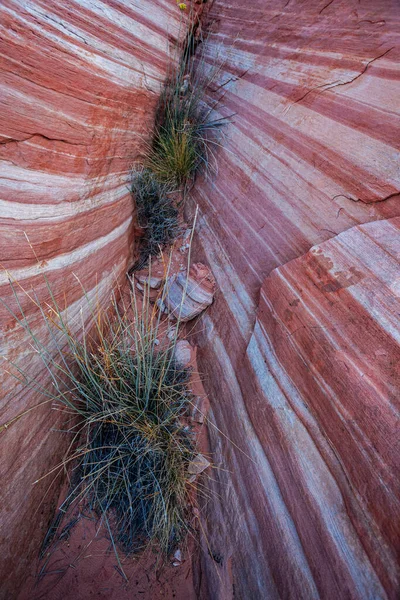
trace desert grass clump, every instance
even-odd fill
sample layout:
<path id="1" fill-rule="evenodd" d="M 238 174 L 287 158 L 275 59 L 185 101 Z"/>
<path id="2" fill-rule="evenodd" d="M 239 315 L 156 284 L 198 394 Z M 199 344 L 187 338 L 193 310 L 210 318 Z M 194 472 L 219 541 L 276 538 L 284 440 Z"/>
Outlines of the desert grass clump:
<path id="1" fill-rule="evenodd" d="M 168 118 L 156 133 L 152 151 L 149 155 L 146 163 L 159 181 L 178 188 L 184 186 L 194 175 L 205 161 L 207 145 L 205 139 L 200 133 L 198 126 L 195 121 L 191 121 L 180 114 L 176 123 L 174 119 Z"/>
<path id="2" fill-rule="evenodd" d="M 179 220 L 179 211 L 175 204 L 173 193 L 169 185 L 160 183 L 152 171 L 137 165 L 132 172 L 132 180 L 131 189 L 136 202 L 138 225 L 143 228 L 144 233 L 140 241 L 139 258 L 133 270 L 141 268 L 146 264 L 149 257 L 159 254 L 161 249 L 174 241 L 180 231 Z"/>
<path id="3" fill-rule="evenodd" d="M 12 313 L 31 337 L 31 344 L 42 360 L 52 382 L 43 389 L 34 377 L 16 365 L 14 375 L 25 385 L 41 391 L 44 397 L 58 406 L 63 405 L 67 423 L 66 428 L 72 439 L 68 453 L 62 463 L 45 476 L 72 466 L 71 489 L 60 510 L 67 512 L 73 505 L 94 511 L 106 526 L 114 549 L 130 554 L 153 542 L 165 553 L 169 553 L 186 534 L 190 502 L 188 466 L 196 454 L 195 444 L 185 420 L 191 401 L 188 383 L 190 372 L 176 363 L 174 356 L 178 327 L 177 323 L 174 336 L 162 335 L 162 318 L 146 296 L 139 302 L 133 291 L 128 302 L 118 302 L 114 295 L 110 311 L 93 310 L 92 302 L 86 297 L 91 315 L 90 335 L 87 322 L 71 322 L 57 304 L 49 286 L 52 302 L 43 307 L 33 298 L 43 317 L 51 343 L 42 343 L 32 331 L 18 299 L 18 291 L 12 283 L 21 314 Z M 82 319 L 82 310 L 75 319 Z M 82 335 L 72 333 L 78 329 Z"/>
<path id="4" fill-rule="evenodd" d="M 205 59 L 205 49 L 207 44 L 200 33 L 195 16 L 192 12 L 189 19 L 190 24 L 188 35 L 182 36 L 183 42 L 177 46 L 177 56 L 171 58 L 171 67 L 161 94 L 156 112 L 155 125 L 151 142 L 145 148 L 142 164 L 133 167 L 131 189 L 136 205 L 139 224 L 145 231 L 140 243 L 139 259 L 132 268 L 130 272 L 144 268 L 149 257 L 158 254 L 162 248 L 171 243 L 179 234 L 179 211 L 197 174 L 202 170 L 206 173 L 216 171 L 216 160 L 214 149 L 220 145 L 219 141 L 221 129 L 230 119 L 225 117 L 211 118 L 219 101 L 214 101 L 211 106 L 207 102 L 208 90 L 214 85 L 222 65 L 209 68 Z"/>
<path id="5" fill-rule="evenodd" d="M 212 85 L 220 69 L 216 67 L 208 71 L 206 69 L 205 53 L 206 41 L 193 26 L 186 37 L 183 45 L 179 50 L 178 67 L 169 74 L 158 105 L 153 141 L 148 150 L 145 164 L 155 175 L 160 182 L 185 191 L 187 186 L 201 169 L 209 170 L 214 155 L 212 149 L 214 145 L 219 145 L 215 132 L 220 130 L 227 120 L 223 118 L 212 119 L 215 104 L 210 108 L 207 104 L 207 91 Z"/>

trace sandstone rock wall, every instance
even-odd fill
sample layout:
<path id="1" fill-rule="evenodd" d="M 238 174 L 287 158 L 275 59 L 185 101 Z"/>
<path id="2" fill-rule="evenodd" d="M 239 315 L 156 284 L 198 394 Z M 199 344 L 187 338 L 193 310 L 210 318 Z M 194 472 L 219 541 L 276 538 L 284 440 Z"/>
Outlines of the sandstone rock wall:
<path id="1" fill-rule="evenodd" d="M 398 593 L 399 491 L 398 487 L 399 293 L 399 30 L 400 12 L 397 0 L 253 0 L 215 0 L 211 7 L 212 34 L 208 62 L 224 61 L 211 101 L 222 96 L 220 114 L 236 113 L 218 157 L 218 175 L 197 182 L 192 199 L 201 206 L 196 259 L 210 264 L 220 289 L 216 301 L 203 318 L 198 334 L 200 366 L 211 401 L 211 420 L 210 439 L 215 465 L 210 499 L 204 508 L 207 537 L 197 582 L 203 599 L 395 599 Z M 117 0 L 3 0 L 0 7 L 1 82 L 0 103 L 0 263 L 29 290 L 34 286 L 42 303 L 50 297 L 43 278 L 44 272 L 73 320 L 81 308 L 82 291 L 74 273 L 91 293 L 98 281 L 100 301 L 123 275 L 133 241 L 132 208 L 126 186 L 128 168 L 152 122 L 157 93 L 169 62 L 167 40 L 178 33 L 177 6 L 167 0 L 149 0 L 145 3 Z M 31 485 L 58 462 L 67 439 L 57 430 L 60 416 L 46 404 L 1 433 L 1 596 L 13 599 L 45 531 L 59 484 L 50 480 Z M 1 349 L 8 359 L 24 360 L 44 383 L 45 374 L 14 320 L 1 308 Z M 40 401 L 39 395 L 22 389 L 3 373 L 1 381 L 1 424 Z M 36 311 L 25 297 L 22 301 L 37 335 L 45 335 Z M 0 272 L 1 297 L 13 303 L 5 271 Z"/>
<path id="2" fill-rule="evenodd" d="M 171 56 L 169 43 L 179 32 L 179 12 L 175 4 L 167 0 L 149 0 L 145 3 L 115 0 L 74 1 L 70 0 L 3 0 L 0 4 L 0 264 L 0 293 L 3 300 L 14 306 L 6 270 L 28 291 L 34 287 L 42 304 L 51 298 L 42 274 L 47 276 L 61 306 L 66 307 L 71 321 L 78 316 L 82 303 L 82 289 L 74 276 L 78 277 L 90 294 L 98 283 L 98 301 L 107 298 L 113 285 L 123 277 L 133 246 L 132 205 L 127 186 L 129 165 L 138 157 L 143 135 L 148 135 L 154 120 L 154 108 Z M 18 588 L 43 537 L 61 481 L 48 478 L 36 485 L 32 484 L 58 463 L 67 442 L 66 435 L 55 431 L 60 424 L 59 414 L 46 404 L 23 417 L 0 435 L 1 523 L 0 596 L 9 600 L 16 598 Z M 0 312 L 1 332 L 0 336 L 1 354 L 30 368 L 41 384 L 46 382 L 45 371 L 11 316 L 1 307 Z M 36 393 L 22 388 L 1 370 L 1 425 L 44 399 Z M 21 300 L 36 334 L 45 335 L 40 317 L 30 301 L 21 294 Z"/>
<path id="3" fill-rule="evenodd" d="M 208 524 L 199 584 L 203 599 L 369 599 L 398 598 L 399 589 L 399 395 L 400 188 L 399 165 L 400 89 L 399 4 L 392 0 L 274 1 L 215 0 L 210 15 L 212 30 L 207 62 L 225 61 L 210 101 L 221 98 L 220 114 L 236 113 L 222 149 L 218 150 L 218 175 L 197 182 L 193 197 L 200 207 L 197 259 L 210 265 L 221 291 L 199 326 L 199 364 L 211 402 L 210 440 L 216 467 L 204 511 Z"/>

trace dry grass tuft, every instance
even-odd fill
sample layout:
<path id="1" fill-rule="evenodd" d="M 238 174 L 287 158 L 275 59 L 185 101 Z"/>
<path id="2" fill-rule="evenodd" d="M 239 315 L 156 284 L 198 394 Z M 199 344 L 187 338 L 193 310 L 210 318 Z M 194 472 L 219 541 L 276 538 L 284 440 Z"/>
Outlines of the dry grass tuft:
<path id="1" fill-rule="evenodd" d="M 186 535 L 190 502 L 188 466 L 196 454 L 195 442 L 185 419 L 192 401 L 188 387 L 189 371 L 179 366 L 174 359 L 179 323 L 175 327 L 173 336 L 164 335 L 160 314 L 145 295 L 140 304 L 133 290 L 128 302 L 119 303 L 113 294 L 111 308 L 107 313 L 94 305 L 85 294 L 92 315 L 90 333 L 85 323 L 71 323 L 57 304 L 48 283 L 51 305 L 39 306 L 51 340 L 51 349 L 40 341 L 32 331 L 19 299 L 17 285 L 12 283 L 20 314 L 10 311 L 31 338 L 31 343 L 49 372 L 51 384 L 44 388 L 20 366 L 14 365 L 15 377 L 27 386 L 40 391 L 46 399 L 64 407 L 68 422 L 68 432 L 72 437 L 69 453 L 51 474 L 73 465 L 71 491 L 60 510 L 67 511 L 78 504 L 93 511 L 100 517 L 108 529 L 113 546 L 131 554 L 153 541 L 167 554 Z M 74 335 L 79 325 L 82 335 Z"/>
<path id="2" fill-rule="evenodd" d="M 160 183 L 151 170 L 138 166 L 132 172 L 132 191 L 136 201 L 138 224 L 144 229 L 144 234 L 140 241 L 139 258 L 132 270 L 141 269 L 146 265 L 148 258 L 159 254 L 160 250 L 172 242 L 180 232 L 179 219 L 179 212 L 174 203 L 173 196 L 170 186 Z"/>
<path id="3" fill-rule="evenodd" d="M 136 204 L 139 222 L 146 232 L 141 242 L 140 256 L 132 271 L 143 268 L 149 256 L 156 255 L 179 234 L 177 197 L 184 201 L 190 186 L 200 171 L 207 173 L 216 171 L 216 159 L 213 150 L 220 145 L 219 141 L 221 129 L 230 119 L 220 118 L 213 119 L 212 115 L 218 103 L 214 103 L 211 109 L 206 103 L 208 88 L 214 85 L 220 71 L 220 66 L 207 71 L 205 57 L 206 42 L 191 29 L 182 48 L 178 48 L 179 61 L 171 60 L 173 66 L 178 62 L 177 68 L 172 68 L 160 97 L 152 142 L 147 146 L 142 166 L 135 166 L 132 172 L 132 191 Z"/>
<path id="4" fill-rule="evenodd" d="M 228 120 L 223 118 L 212 119 L 212 114 L 217 105 L 211 108 L 206 104 L 208 90 L 213 84 L 220 70 L 219 66 L 207 72 L 205 58 L 205 49 L 208 42 L 191 29 L 182 48 L 178 68 L 169 75 L 158 105 L 153 143 L 148 149 L 145 165 L 155 174 L 157 180 L 174 188 L 184 189 L 201 169 L 210 170 L 213 156 L 212 147 L 218 145 L 218 136 L 215 135 Z"/>

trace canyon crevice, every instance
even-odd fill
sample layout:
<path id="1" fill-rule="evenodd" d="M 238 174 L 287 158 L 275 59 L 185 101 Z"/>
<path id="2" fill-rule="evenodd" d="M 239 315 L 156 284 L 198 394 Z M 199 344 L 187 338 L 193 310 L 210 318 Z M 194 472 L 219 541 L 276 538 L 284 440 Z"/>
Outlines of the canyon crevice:
<path id="1" fill-rule="evenodd" d="M 179 11 L 172 2 L 151 2 L 151 7 L 139 7 L 133 2 L 74 2 L 5 0 L 0 7 L 1 84 L 0 99 L 0 251 L 1 255 L 0 290 L 2 300 L 18 312 L 8 280 L 14 280 L 44 305 L 52 302 L 48 284 L 75 330 L 89 319 L 89 305 L 83 301 L 83 285 L 90 297 L 106 303 L 113 287 L 124 280 L 133 255 L 135 239 L 134 207 L 129 189 L 129 171 L 152 132 L 156 104 L 174 51 L 171 44 L 181 32 Z M 59 463 L 69 443 L 66 434 L 59 431 L 65 419 L 47 403 L 26 414 L 1 432 L 1 458 L 0 470 L 2 481 L 0 534 L 2 553 L 0 564 L 1 598 L 14 599 L 36 559 L 57 503 L 62 478 L 46 478 L 33 485 Z M 7 361 L 22 362 L 43 386 L 49 381 L 43 364 L 11 314 L 1 304 L 1 353 Z M 8 374 L 3 359 L 0 377 L 2 397 L 0 424 L 7 423 L 21 413 L 43 402 L 41 394 L 20 384 Z M 39 338 L 51 344 L 43 320 L 31 301 L 18 289 L 32 329 Z"/>
<path id="2" fill-rule="evenodd" d="M 195 335 L 199 368 L 210 403 L 209 443 L 215 468 L 207 483 L 210 499 L 203 505 L 202 551 L 195 568 L 198 596 L 205 600 L 255 599 L 394 600 L 399 594 L 399 465 L 400 159 L 400 10 L 397 0 L 292 0 L 216 1 L 207 3 L 208 38 L 205 64 L 221 66 L 207 100 L 221 117 L 232 117 L 216 150 L 218 172 L 198 177 L 187 205 L 188 218 L 200 207 L 192 255 L 210 268 L 218 285 L 215 301 L 198 323 Z M 128 190 L 129 170 L 151 133 L 158 96 L 167 72 L 171 42 L 179 36 L 179 12 L 173 0 L 149 0 L 144 7 L 132 1 L 4 0 L 1 5 L 0 180 L 0 291 L 4 302 L 13 303 L 9 274 L 44 302 L 49 298 L 44 273 L 72 319 L 79 313 L 83 291 L 77 279 L 103 302 L 131 264 L 135 241 L 133 204 Z M 59 461 L 68 443 L 58 430 L 61 417 L 47 403 L 22 417 L 1 433 L 1 598 L 15 598 L 24 576 L 36 556 L 58 497 L 59 483 L 31 485 Z M 25 361 L 43 383 L 47 376 L 13 318 L 2 306 L 0 343 L 7 360 Z M 20 385 L 3 370 L 0 377 L 2 395 L 0 425 L 42 401 L 39 394 Z M 33 329 L 45 339 L 39 316 L 25 301 Z"/>

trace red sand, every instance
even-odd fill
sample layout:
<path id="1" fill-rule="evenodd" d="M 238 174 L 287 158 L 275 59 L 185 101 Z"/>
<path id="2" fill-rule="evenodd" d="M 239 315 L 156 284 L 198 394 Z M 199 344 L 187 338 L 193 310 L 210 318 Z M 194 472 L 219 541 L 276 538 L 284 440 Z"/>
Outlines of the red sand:
<path id="1" fill-rule="evenodd" d="M 193 542 L 191 543 L 192 549 L 187 553 L 183 553 L 183 563 L 176 568 L 169 563 L 162 565 L 158 556 L 148 550 L 138 558 L 122 559 L 123 568 L 128 578 L 127 583 L 119 570 L 116 557 L 104 532 L 96 537 L 95 523 L 83 517 L 78 524 L 72 528 L 70 538 L 60 543 L 48 558 L 47 564 L 43 561 L 37 565 L 37 574 L 45 565 L 45 572 L 40 580 L 35 576 L 29 577 L 18 600 L 64 600 L 68 599 L 85 600 L 92 598 L 107 600 L 131 600 L 132 598 L 176 600 L 191 600 L 196 598 L 193 585 L 192 572 Z"/>

